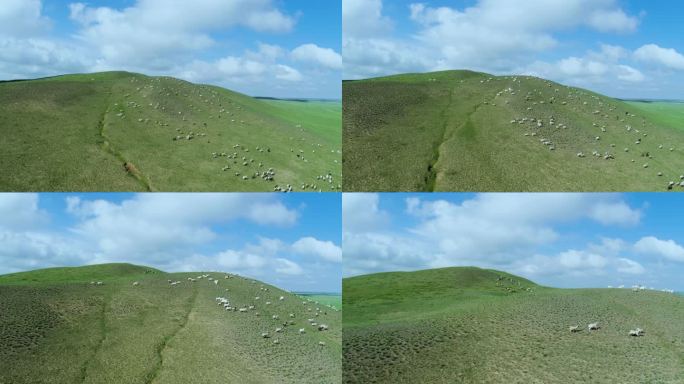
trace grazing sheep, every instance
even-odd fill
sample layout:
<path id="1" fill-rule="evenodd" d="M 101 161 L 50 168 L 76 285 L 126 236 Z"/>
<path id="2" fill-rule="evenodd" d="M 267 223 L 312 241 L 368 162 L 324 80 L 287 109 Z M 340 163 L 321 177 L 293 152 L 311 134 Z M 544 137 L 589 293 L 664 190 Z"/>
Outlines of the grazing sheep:
<path id="1" fill-rule="evenodd" d="M 590 331 L 593 330 L 598 330 L 600 328 L 598 324 L 599 323 L 590 323 L 589 325 L 588 323 L 588 328 Z"/>
<path id="2" fill-rule="evenodd" d="M 319 341 L 318 344 L 320 346 L 325 346 L 326 344 L 325 342 L 321 341 Z"/>
<path id="3" fill-rule="evenodd" d="M 277 315 L 272 315 L 272 319 L 274 320 L 278 320 L 279 318 L 279 316 Z"/>
<path id="4" fill-rule="evenodd" d="M 275 330 L 275 332 L 279 333 L 282 332 L 282 327 L 277 327 Z"/>
<path id="5" fill-rule="evenodd" d="M 133 284 L 133 286 L 139 286 L 139 282 L 135 281 Z"/>
<path id="6" fill-rule="evenodd" d="M 270 338 L 270 334 L 269 336 L 268 332 L 262 332 L 261 334 L 262 338 Z"/>
<path id="7" fill-rule="evenodd" d="M 305 333 L 305 329 L 304 328 L 300 328 L 299 331 L 300 335 L 301 334 Z"/>
<path id="8" fill-rule="evenodd" d="M 284 299 L 284 296 L 280 296 L 279 299 L 281 301 L 285 300 Z"/>
<path id="9" fill-rule="evenodd" d="M 273 342 L 273 344 L 279 344 L 279 340 L 278 339 L 274 339 Z"/>
<path id="10" fill-rule="evenodd" d="M 325 324 L 321 324 L 318 326 L 318 330 L 320 331 L 324 331 L 328 330 L 328 326 Z"/>
<path id="11" fill-rule="evenodd" d="M 578 327 L 580 326 L 571 326 L 570 328 L 569 326 L 569 331 L 572 333 L 580 332 L 582 330 Z"/>

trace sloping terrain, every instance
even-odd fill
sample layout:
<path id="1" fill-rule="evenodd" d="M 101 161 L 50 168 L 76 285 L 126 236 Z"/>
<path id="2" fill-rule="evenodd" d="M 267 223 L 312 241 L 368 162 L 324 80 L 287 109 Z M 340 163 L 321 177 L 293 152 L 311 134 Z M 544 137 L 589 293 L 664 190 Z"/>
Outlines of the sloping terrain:
<path id="1" fill-rule="evenodd" d="M 341 313 L 258 281 L 226 273 L 165 273 L 154 269 L 123 264 L 113 264 L 75 268 L 60 268 L 0 276 L 0 379 L 0 383 L 237 383 L 339 383 L 341 375 Z M 216 297 L 225 297 L 236 310 L 230 312 L 217 302 Z M 321 331 L 308 320 L 329 326 L 328 330 Z M 268 333 L 270 337 L 262 338 L 262 332 Z"/>
<path id="2" fill-rule="evenodd" d="M 343 166 L 345 191 L 667 191 L 672 182 L 672 190 L 684 190 L 684 142 L 684 132 L 652 118 L 630 104 L 581 89 L 565 86 L 542 79 L 522 76 L 497 76 L 467 71 L 447 71 L 424 74 L 409 74 L 357 81 L 346 81 L 343 86 Z"/>
<path id="3" fill-rule="evenodd" d="M 472 268 L 448 268 L 413 272 L 385 273 L 343 279 L 344 330 L 343 335 L 343 383 L 662 383 L 678 383 L 684 380 L 684 298 L 670 293 L 624 289 L 556 289 L 539 286 L 525 279 L 497 271 Z M 646 331 L 642 337 L 629 336 L 629 331 L 638 327 Z M 598 321 L 600 329 L 589 331 L 587 325 Z M 571 326 L 579 326 L 580 332 L 569 332 Z"/>
<path id="4" fill-rule="evenodd" d="M 285 190 L 300 191 L 335 191 L 341 183 L 340 103 L 310 102 L 262 101 L 215 86 L 197 85 L 167 77 L 153 77 L 123 72 L 108 72 L 95 74 L 62 76 L 36 80 L 0 83 L 0 161 L 3 165 L 0 175 L 0 190 L 11 191 L 263 191 Z"/>

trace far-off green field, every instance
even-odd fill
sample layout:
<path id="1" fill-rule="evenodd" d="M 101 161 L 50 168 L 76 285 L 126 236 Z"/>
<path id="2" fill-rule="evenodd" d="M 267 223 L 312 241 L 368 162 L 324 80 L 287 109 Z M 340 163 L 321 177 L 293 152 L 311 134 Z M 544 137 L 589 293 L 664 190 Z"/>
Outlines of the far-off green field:
<path id="1" fill-rule="evenodd" d="M 625 289 L 557 289 L 539 286 L 528 280 L 502 272 L 475 268 L 448 268 L 413 272 L 382 273 L 343 279 L 343 383 L 543 383 L 547 384 L 600 383 L 684 383 L 684 297 L 665 292 Z M 641 336 L 630 336 L 630 330 L 643 329 Z M 597 323 L 597 330 L 587 328 L 592 323 Z"/>
<path id="2" fill-rule="evenodd" d="M 274 383 L 339 383 L 341 379 L 341 312 L 321 305 L 261 282 L 232 274 L 214 272 L 166 273 L 152 268 L 123 264 L 111 264 L 84 267 L 48 269 L 0 276 L 0 384 L 44 383 Z"/>
<path id="3" fill-rule="evenodd" d="M 169 77 L 152 77 L 124 72 L 60 76 L 36 80 L 0 82 L 0 161 L 3 165 L 0 175 L 0 191 L 336 191 L 341 189 L 341 102 L 261 100 L 214 86 L 197 85 Z"/>
<path id="4" fill-rule="evenodd" d="M 356 81 L 346 81 L 343 85 L 343 166 L 345 191 L 581 191 L 684 191 L 684 125 L 681 109 L 639 105 L 610 98 L 587 90 L 565 86 L 539 78 L 523 76 L 496 76 L 468 71 L 446 71 L 433 73 L 400 75 Z"/>
<path id="5" fill-rule="evenodd" d="M 342 298 L 341 294 L 327 293 L 296 293 L 297 295 L 309 300 L 310 300 L 316 304 L 326 305 L 335 309 L 342 309 Z"/>

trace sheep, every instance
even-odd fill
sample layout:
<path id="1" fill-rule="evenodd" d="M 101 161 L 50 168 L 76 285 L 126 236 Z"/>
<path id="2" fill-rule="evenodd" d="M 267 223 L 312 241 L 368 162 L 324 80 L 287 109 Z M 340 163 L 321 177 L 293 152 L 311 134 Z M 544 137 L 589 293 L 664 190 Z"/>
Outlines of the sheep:
<path id="1" fill-rule="evenodd" d="M 262 332 L 261 335 L 262 338 L 270 338 L 270 334 L 269 336 L 268 332 Z"/>
<path id="2" fill-rule="evenodd" d="M 576 326 L 573 326 L 569 327 L 569 331 L 572 333 L 580 332 L 582 330 L 579 327 L 579 326 L 574 325 Z"/>
<path id="3" fill-rule="evenodd" d="M 320 346 L 325 346 L 326 344 L 325 342 L 321 341 L 319 341 L 318 344 Z"/>
<path id="4" fill-rule="evenodd" d="M 284 296 L 280 296 L 279 299 L 281 301 L 285 300 L 284 299 Z"/>
<path id="5" fill-rule="evenodd" d="M 275 332 L 279 333 L 282 332 L 283 328 L 282 330 L 282 327 L 277 327 L 275 330 Z"/>
<path id="6" fill-rule="evenodd" d="M 296 316 L 292 313 L 290 313 L 289 316 L 290 318 L 294 318 Z"/>
<path id="7" fill-rule="evenodd" d="M 247 308 L 243 307 L 239 309 L 239 312 L 243 312 L 241 313 L 247 312 Z"/>
<path id="8" fill-rule="evenodd" d="M 318 330 L 320 331 L 324 331 L 328 330 L 328 326 L 325 324 L 321 324 L 318 326 Z"/>
<path id="9" fill-rule="evenodd" d="M 278 339 L 274 339 L 273 342 L 273 344 L 279 344 L 279 340 Z"/>
<path id="10" fill-rule="evenodd" d="M 301 334 L 305 333 L 305 329 L 304 328 L 300 328 L 299 330 L 299 334 Z"/>
<path id="11" fill-rule="evenodd" d="M 593 330 L 598 330 L 600 328 L 598 324 L 599 323 L 590 323 L 589 325 L 588 323 L 588 328 L 590 331 Z"/>
<path id="12" fill-rule="evenodd" d="M 133 282 L 133 286 L 139 286 L 139 282 L 138 281 L 134 281 L 136 282 Z"/>
<path id="13" fill-rule="evenodd" d="M 279 316 L 277 315 L 272 315 L 272 319 L 274 320 L 278 320 L 279 318 Z"/>
<path id="14" fill-rule="evenodd" d="M 214 284 L 217 285 L 218 285 L 218 280 L 214 280 Z"/>
<path id="15" fill-rule="evenodd" d="M 99 281 L 95 283 L 97 284 L 96 285 L 100 286 L 104 284 L 103 282 Z"/>

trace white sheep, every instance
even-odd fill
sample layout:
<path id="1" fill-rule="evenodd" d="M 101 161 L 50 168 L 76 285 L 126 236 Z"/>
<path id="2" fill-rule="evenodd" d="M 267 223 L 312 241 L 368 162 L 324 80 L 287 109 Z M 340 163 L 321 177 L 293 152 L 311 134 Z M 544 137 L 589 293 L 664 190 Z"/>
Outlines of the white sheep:
<path id="1" fill-rule="evenodd" d="M 589 325 L 588 323 L 588 328 L 590 331 L 593 330 L 598 330 L 600 328 L 598 324 L 599 323 L 590 323 Z"/>

